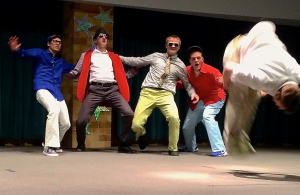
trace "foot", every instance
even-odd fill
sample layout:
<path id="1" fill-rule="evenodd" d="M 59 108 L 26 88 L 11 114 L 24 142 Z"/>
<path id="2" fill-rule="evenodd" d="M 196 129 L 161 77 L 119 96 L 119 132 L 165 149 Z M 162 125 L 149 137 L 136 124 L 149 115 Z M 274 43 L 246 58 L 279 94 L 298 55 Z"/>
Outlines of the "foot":
<path id="1" fill-rule="evenodd" d="M 255 150 L 250 143 L 250 140 L 247 134 L 243 131 L 239 134 L 231 134 L 224 131 L 223 135 L 224 137 L 224 143 L 226 147 L 227 151 L 230 155 L 238 156 L 251 154 L 256 152 Z"/>
<path id="2" fill-rule="evenodd" d="M 184 146 L 177 149 L 181 152 L 190 152 L 186 149 L 188 148 Z M 198 147 L 196 146 L 194 150 L 194 151 L 191 152 L 197 152 L 198 151 Z"/>
<path id="3" fill-rule="evenodd" d="M 76 151 L 79 152 L 84 152 L 86 148 L 84 145 L 79 145 L 76 147 Z"/>
<path id="4" fill-rule="evenodd" d="M 54 148 L 56 153 L 62 153 L 64 151 L 60 148 Z"/>
<path id="5" fill-rule="evenodd" d="M 147 144 L 147 138 L 144 134 L 143 136 L 139 136 L 138 141 L 139 139 L 139 147 L 142 151 L 143 150 L 146 148 Z"/>
<path id="6" fill-rule="evenodd" d="M 129 145 L 125 143 L 121 143 L 118 148 L 118 152 L 121 153 L 136 153 L 137 151 L 132 149 L 128 146 Z"/>
<path id="7" fill-rule="evenodd" d="M 213 152 L 212 151 L 211 156 L 216 157 L 224 157 L 228 155 L 226 151 L 224 150 L 221 151 Z"/>
<path id="8" fill-rule="evenodd" d="M 179 156 L 179 151 L 168 151 L 168 154 L 171 156 Z"/>
<path id="9" fill-rule="evenodd" d="M 53 156 L 57 156 L 59 155 L 55 152 L 54 148 L 48 147 L 44 147 L 43 154 L 46 156 L 50 156 L 55 157 Z"/>
<path id="10" fill-rule="evenodd" d="M 62 149 L 58 147 L 59 148 L 56 147 L 51 148 L 54 149 L 56 153 L 62 153 L 64 151 Z M 45 147 L 44 141 L 43 143 L 42 141 L 42 146 Z"/>

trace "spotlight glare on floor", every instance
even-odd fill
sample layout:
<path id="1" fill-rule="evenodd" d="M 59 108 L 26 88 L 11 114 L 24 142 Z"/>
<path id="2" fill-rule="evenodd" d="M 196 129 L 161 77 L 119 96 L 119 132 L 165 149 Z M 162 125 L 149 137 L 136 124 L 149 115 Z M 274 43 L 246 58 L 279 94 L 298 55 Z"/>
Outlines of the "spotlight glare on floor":
<path id="1" fill-rule="evenodd" d="M 208 174 L 195 173 L 187 172 L 168 172 L 164 173 L 160 173 L 156 174 L 156 177 L 164 178 L 166 179 L 183 180 L 193 181 L 206 180 L 211 178 L 212 177 Z"/>

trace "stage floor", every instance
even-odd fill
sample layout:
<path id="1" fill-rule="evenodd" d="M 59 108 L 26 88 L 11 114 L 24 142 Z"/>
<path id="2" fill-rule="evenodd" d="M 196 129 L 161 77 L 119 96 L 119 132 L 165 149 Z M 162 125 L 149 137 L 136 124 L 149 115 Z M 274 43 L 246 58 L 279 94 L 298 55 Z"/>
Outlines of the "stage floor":
<path id="1" fill-rule="evenodd" d="M 266 148 L 256 148 L 257 154 L 241 158 L 233 157 L 210 157 L 210 147 L 200 146 L 197 153 L 181 153 L 177 158 L 167 155 L 167 146 L 148 146 L 144 151 L 134 154 L 119 154 L 116 147 L 106 149 L 92 150 L 80 153 L 67 149 L 58 157 L 47 157 L 42 154 L 42 147 L 0 147 L 0 195 L 13 195 L 18 194 L 27 195 L 31 194 L 52 195 L 65 195 L 70 194 L 77 195 L 147 195 L 219 195 L 300 195 L 300 149 Z M 133 148 L 138 150 L 138 146 L 134 144 Z"/>

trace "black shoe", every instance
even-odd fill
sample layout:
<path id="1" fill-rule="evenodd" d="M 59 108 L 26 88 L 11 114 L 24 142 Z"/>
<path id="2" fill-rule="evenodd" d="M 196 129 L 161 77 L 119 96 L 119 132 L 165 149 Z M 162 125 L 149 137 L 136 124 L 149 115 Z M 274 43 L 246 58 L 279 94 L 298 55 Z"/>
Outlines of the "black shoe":
<path id="1" fill-rule="evenodd" d="M 179 156 L 179 151 L 168 151 L 168 154 L 171 156 Z"/>
<path id="2" fill-rule="evenodd" d="M 121 153 L 136 153 L 137 151 L 132 149 L 125 143 L 121 143 L 118 148 L 118 152 Z"/>
<path id="3" fill-rule="evenodd" d="M 139 139 L 139 147 L 142 151 L 143 150 L 146 148 L 147 144 L 147 138 L 144 134 L 143 136 L 139 136 L 138 141 Z"/>
<path id="4" fill-rule="evenodd" d="M 76 147 L 76 151 L 79 152 L 84 152 L 86 148 L 84 147 L 86 146 L 79 145 Z"/>

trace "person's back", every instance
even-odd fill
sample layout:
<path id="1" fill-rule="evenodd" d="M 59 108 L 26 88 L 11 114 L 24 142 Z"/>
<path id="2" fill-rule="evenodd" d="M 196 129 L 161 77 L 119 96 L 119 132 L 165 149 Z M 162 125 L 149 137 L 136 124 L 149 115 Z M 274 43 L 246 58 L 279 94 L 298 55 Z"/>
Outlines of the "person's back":
<path id="1" fill-rule="evenodd" d="M 299 78 L 300 67 L 294 58 L 288 53 L 284 44 L 279 39 L 275 32 L 275 27 L 273 23 L 269 22 L 260 22 L 252 28 L 246 36 L 243 36 L 239 43 L 240 49 L 240 64 L 241 66 L 234 70 L 231 79 L 232 81 L 239 82 L 252 88 L 253 89 L 263 91 L 273 96 L 283 85 L 293 83 L 300 83 L 300 76 Z"/>

